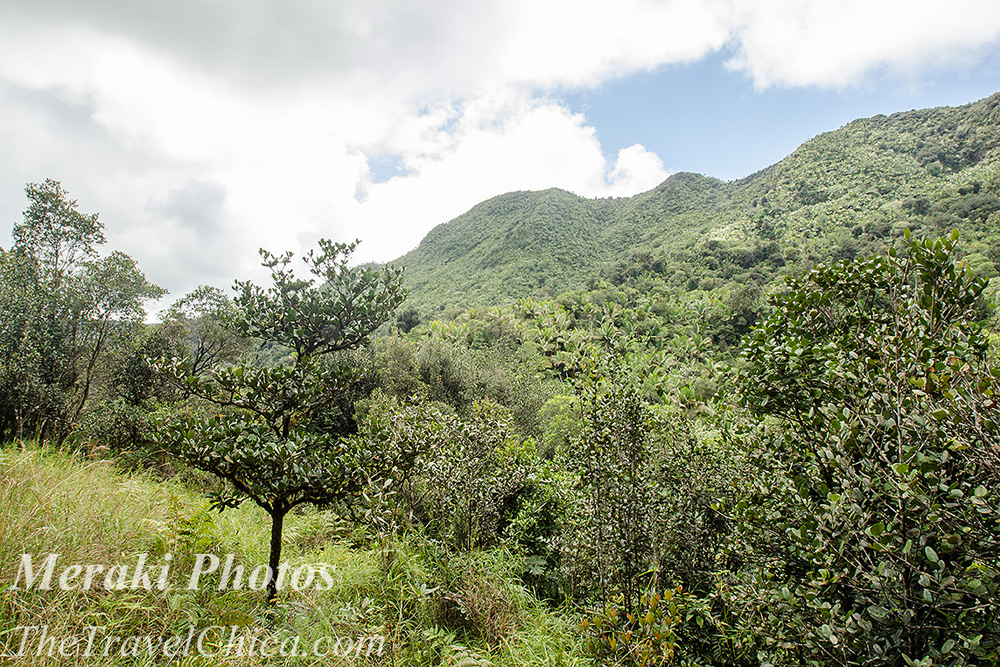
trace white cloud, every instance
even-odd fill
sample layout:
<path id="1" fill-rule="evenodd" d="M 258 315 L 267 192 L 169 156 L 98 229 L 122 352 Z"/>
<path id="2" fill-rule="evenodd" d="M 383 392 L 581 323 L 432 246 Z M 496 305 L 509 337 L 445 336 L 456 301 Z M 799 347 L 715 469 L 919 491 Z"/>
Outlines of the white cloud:
<path id="1" fill-rule="evenodd" d="M 614 167 L 610 169 L 593 130 L 582 115 L 571 113 L 557 103 L 535 101 L 516 91 L 484 95 L 468 102 L 461 110 L 443 109 L 414 120 L 415 128 L 400 128 L 394 148 L 403 156 L 408 175 L 395 177 L 383 183 L 365 183 L 365 196 L 351 220 L 356 229 L 363 229 L 373 248 L 391 248 L 390 256 L 402 254 L 416 245 L 431 226 L 457 216 L 482 200 L 506 191 L 558 187 L 586 196 L 611 196 L 632 194 L 655 186 L 668 176 L 659 157 L 637 145 L 622 150 Z M 402 143 L 401 136 L 413 138 L 411 144 Z"/>
<path id="2" fill-rule="evenodd" d="M 890 70 L 910 75 L 926 69 L 966 64 L 983 50 L 1000 40 L 1000 4 L 992 0 L 836 0 L 758 0 L 737 5 L 733 30 L 739 53 L 732 61 L 732 66 L 749 74 L 759 88 L 776 85 L 797 86 L 851 87 L 863 82 L 866 75 Z"/>
<path id="3" fill-rule="evenodd" d="M 619 151 L 615 165 L 609 176 L 610 185 L 609 194 L 613 196 L 625 196 L 651 189 L 663 181 L 668 175 L 659 156 L 649 151 L 640 144 L 635 144 Z"/>
<path id="4" fill-rule="evenodd" d="M 363 239 L 362 258 L 387 260 L 412 248 L 432 226 L 458 215 L 479 201 L 508 190 L 561 187 L 585 196 L 627 195 L 656 186 L 667 175 L 661 158 L 638 144 L 621 150 L 612 164 L 587 120 L 545 94 L 565 87 L 592 86 L 628 73 L 696 59 L 726 46 L 736 54 L 731 63 L 761 85 L 851 86 L 871 71 L 942 66 L 974 57 L 979 49 L 1000 39 L 1000 6 L 993 1 L 955 0 L 945 8 L 926 1 L 680 0 L 597 0 L 395 1 L 360 3 L 178 0 L 164 4 L 50 0 L 0 2 L 0 151 L 0 216 L 15 221 L 24 205 L 23 183 L 58 177 L 86 211 L 101 211 L 111 244 L 134 255 L 152 278 L 179 294 L 206 280 L 223 286 L 256 270 L 256 248 L 305 250 L 319 236 Z M 368 161 L 379 155 L 398 158 L 405 172 L 385 182 L 374 183 Z"/>
<path id="5" fill-rule="evenodd" d="M 729 3 L 718 0 L 622 0 L 612 3 L 601 0 L 558 0 L 543 2 L 524 1 L 513 3 L 510 37 L 501 53 L 500 68 L 503 75 L 512 80 L 546 86 L 565 85 L 593 85 L 609 78 L 639 70 L 649 70 L 663 64 L 695 60 L 722 46 L 728 38 Z"/>

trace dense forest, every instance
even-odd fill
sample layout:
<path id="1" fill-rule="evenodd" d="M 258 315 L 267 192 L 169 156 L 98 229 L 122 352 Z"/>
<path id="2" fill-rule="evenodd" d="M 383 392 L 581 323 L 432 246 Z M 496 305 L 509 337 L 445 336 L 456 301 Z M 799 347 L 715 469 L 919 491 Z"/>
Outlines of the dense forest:
<path id="1" fill-rule="evenodd" d="M 584 289 L 602 279 L 615 284 L 647 274 L 681 294 L 698 289 L 720 299 L 749 282 L 766 287 L 782 276 L 806 270 L 817 262 L 865 256 L 886 250 L 905 228 L 921 236 L 940 235 L 958 227 L 965 236 L 960 252 L 987 278 L 996 274 L 993 262 L 1000 260 L 1000 242 L 988 220 L 1000 206 L 1000 95 L 961 107 L 920 110 L 854 121 L 840 129 L 815 137 L 779 163 L 743 179 L 727 183 L 697 174 L 676 173 L 655 189 L 629 198 L 589 200 L 561 190 L 507 193 L 480 204 L 467 213 L 432 230 L 416 249 L 392 263 L 407 268 L 408 306 L 425 318 L 437 318 L 466 308 L 495 306 L 520 298 L 552 297 L 567 291 Z"/>
<path id="2" fill-rule="evenodd" d="M 179 298 L 150 324 L 143 305 L 164 295 L 126 253 L 105 250 L 102 220 L 81 210 L 55 180 L 26 186 L 27 207 L 0 265 L 0 553 L 0 644 L 20 664 L 727 665 L 986 665 L 1000 662 L 1000 409 L 997 404 L 997 267 L 1000 250 L 1000 95 L 971 105 L 860 120 L 811 140 L 781 163 L 736 182 L 678 173 L 653 190 L 627 199 L 587 200 L 559 190 L 504 194 L 433 230 L 416 250 L 387 266 L 354 265 L 351 244 L 324 240 L 304 257 L 260 251 L 269 282 L 238 281 L 231 291 L 205 285 Z M 193 628 L 221 628 L 285 639 L 351 638 L 355 653 L 334 656 L 194 655 L 175 660 L 124 642 L 105 655 L 53 654 L 35 641 L 42 626 L 50 636 L 80 635 L 96 625 L 122 635 L 177 636 Z M 24 554 L 58 554 L 64 563 L 171 562 L 165 588 L 25 590 L 14 581 Z M 314 562 L 333 568 L 329 586 L 299 586 L 278 574 Z M 182 581 L 207 553 L 236 558 L 193 589 Z M 233 564 L 267 572 L 256 586 L 228 587 Z M 381 637 L 384 651 L 360 650 L 364 638 Z"/>

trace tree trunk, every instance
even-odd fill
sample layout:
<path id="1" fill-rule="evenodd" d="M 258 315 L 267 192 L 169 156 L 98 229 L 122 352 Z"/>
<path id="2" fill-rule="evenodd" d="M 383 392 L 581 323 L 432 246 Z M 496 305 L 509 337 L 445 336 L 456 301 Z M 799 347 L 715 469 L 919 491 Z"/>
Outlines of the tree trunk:
<path id="1" fill-rule="evenodd" d="M 275 597 L 277 590 L 277 583 L 279 568 L 282 545 L 282 534 L 283 520 L 287 510 L 281 509 L 271 513 L 272 522 L 269 563 L 269 578 L 267 586 L 267 604 L 271 605 Z"/>

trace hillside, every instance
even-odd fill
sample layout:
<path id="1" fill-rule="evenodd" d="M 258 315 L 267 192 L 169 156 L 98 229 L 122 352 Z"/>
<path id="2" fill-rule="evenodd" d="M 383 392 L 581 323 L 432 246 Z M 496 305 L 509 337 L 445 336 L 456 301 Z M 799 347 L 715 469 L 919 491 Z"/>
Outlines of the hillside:
<path id="1" fill-rule="evenodd" d="M 417 304 L 424 312 L 432 305 L 457 306 L 475 303 L 489 305 L 548 287 L 558 290 L 577 283 L 608 256 L 603 240 L 605 230 L 617 217 L 623 200 L 590 201 L 563 190 L 551 189 L 540 192 L 512 192 L 487 200 L 453 221 L 434 228 L 416 249 L 394 263 L 406 266 L 406 284 L 411 293 L 409 306 Z"/>
<path id="2" fill-rule="evenodd" d="M 990 276 L 1000 255 L 996 213 L 1000 205 L 1000 100 L 1000 93 L 972 104 L 905 112 L 859 120 L 811 139 L 779 163 L 737 181 L 727 183 L 698 174 L 676 173 L 652 190 L 628 198 L 587 199 L 559 189 L 504 194 L 481 203 L 460 217 L 434 228 L 414 250 L 393 262 L 406 268 L 406 282 L 411 294 L 406 306 L 427 315 L 456 308 L 494 305 L 523 297 L 552 294 L 584 287 L 589 281 L 653 271 L 668 278 L 680 289 L 713 289 L 750 280 L 765 284 L 781 273 L 820 261 L 878 251 L 909 227 L 914 233 L 939 234 L 956 227 L 963 231 L 969 261 Z"/>

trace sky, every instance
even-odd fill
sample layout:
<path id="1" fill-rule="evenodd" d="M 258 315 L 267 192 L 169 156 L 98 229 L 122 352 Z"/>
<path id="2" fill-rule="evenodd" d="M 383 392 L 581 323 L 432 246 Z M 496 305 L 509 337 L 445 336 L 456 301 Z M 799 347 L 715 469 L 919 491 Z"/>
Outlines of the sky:
<path id="1" fill-rule="evenodd" d="M 429 230 L 499 193 L 560 187 L 586 197 L 629 196 L 652 188 L 677 171 L 694 171 L 731 181 L 773 164 L 815 135 L 874 114 L 972 102 L 1000 91 L 1000 3 L 995 0 L 358 0 L 0 0 L 0 222 L 0 246 L 10 247 L 10 230 L 27 206 L 24 184 L 57 179 L 85 213 L 100 212 L 110 248 L 130 253 L 151 280 L 172 292 L 160 306 L 204 283 L 226 288 L 235 278 L 263 279 L 257 250 L 305 252 L 320 238 L 363 241 L 354 256 L 361 261 L 389 261 L 414 248 Z"/>

